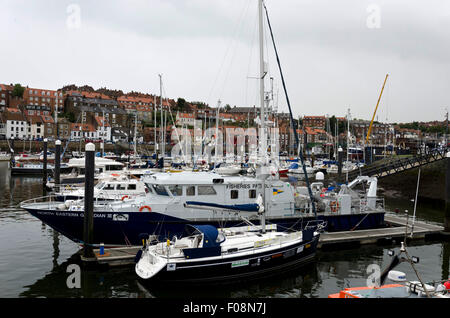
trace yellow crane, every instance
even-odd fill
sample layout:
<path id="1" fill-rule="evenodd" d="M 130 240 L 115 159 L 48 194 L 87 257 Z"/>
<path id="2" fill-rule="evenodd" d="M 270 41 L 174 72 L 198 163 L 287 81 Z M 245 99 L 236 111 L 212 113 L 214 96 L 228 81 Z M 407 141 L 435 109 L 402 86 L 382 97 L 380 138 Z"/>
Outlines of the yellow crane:
<path id="1" fill-rule="evenodd" d="M 378 101 L 372 118 L 368 131 L 365 142 L 365 144 L 369 144 L 368 143 L 370 136 L 374 120 L 376 114 L 384 89 L 388 76 L 388 74 L 386 74 L 386 77 L 384 81 L 380 95 L 378 99 Z"/>

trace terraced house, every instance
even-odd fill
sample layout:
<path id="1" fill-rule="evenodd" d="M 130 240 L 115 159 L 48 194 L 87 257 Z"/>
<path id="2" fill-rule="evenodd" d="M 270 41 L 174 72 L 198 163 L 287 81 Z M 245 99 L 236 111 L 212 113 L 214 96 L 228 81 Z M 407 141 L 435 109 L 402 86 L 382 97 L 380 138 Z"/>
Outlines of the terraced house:
<path id="1" fill-rule="evenodd" d="M 124 95 L 117 98 L 117 102 L 118 102 L 120 107 L 121 107 L 129 114 L 134 114 L 137 112 L 139 119 L 150 122 L 152 121 L 154 115 L 153 114 L 154 109 L 155 101 L 153 96 L 149 97 L 140 97 Z"/>
<path id="2" fill-rule="evenodd" d="M 73 114 L 76 122 L 83 124 L 95 125 L 96 121 L 95 117 L 104 117 L 111 127 L 128 127 L 130 124 L 126 110 L 120 107 L 118 101 L 111 98 L 103 94 L 73 91 L 67 93 L 64 105 L 64 112 Z"/>
<path id="3" fill-rule="evenodd" d="M 10 139 L 14 137 L 16 139 L 25 139 L 27 136 L 27 123 L 25 118 L 23 114 L 19 109 L 15 108 L 7 108 L 0 114 L 2 126 L 0 126 L 0 134 L 2 139 Z"/>

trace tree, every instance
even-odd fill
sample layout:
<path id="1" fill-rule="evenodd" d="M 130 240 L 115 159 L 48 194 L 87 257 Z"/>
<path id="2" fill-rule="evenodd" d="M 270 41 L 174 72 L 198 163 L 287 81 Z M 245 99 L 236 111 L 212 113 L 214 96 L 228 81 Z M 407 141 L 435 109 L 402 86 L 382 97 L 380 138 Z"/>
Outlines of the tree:
<path id="1" fill-rule="evenodd" d="M 182 98 L 178 98 L 177 103 L 177 110 L 182 111 L 184 110 L 186 102 L 185 99 Z"/>
<path id="2" fill-rule="evenodd" d="M 15 84 L 12 92 L 12 96 L 15 97 L 23 98 L 23 93 L 24 95 L 25 88 L 19 84 Z"/>

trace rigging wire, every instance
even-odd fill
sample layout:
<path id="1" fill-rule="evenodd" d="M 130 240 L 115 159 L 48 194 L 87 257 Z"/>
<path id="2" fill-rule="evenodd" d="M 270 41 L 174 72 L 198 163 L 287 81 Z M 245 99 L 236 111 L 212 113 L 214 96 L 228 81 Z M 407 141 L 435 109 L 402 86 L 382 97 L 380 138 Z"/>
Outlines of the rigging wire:
<path id="1" fill-rule="evenodd" d="M 263 4 L 266 14 L 267 21 L 270 32 L 274 50 L 275 52 L 277 62 L 281 77 L 286 99 L 290 114 L 292 128 L 294 132 L 295 140 L 295 146 L 298 147 L 299 145 L 299 138 L 297 132 L 295 128 L 292 111 L 288 94 L 283 74 L 279 57 L 275 42 L 275 41 L 271 26 L 267 8 L 263 2 Z M 302 164 L 303 170 L 305 177 L 305 181 L 308 189 L 309 195 L 311 201 L 312 209 L 317 221 L 317 215 L 316 208 L 308 176 L 306 171 L 306 167 L 303 156 L 302 152 L 298 151 L 299 156 Z"/>
<path id="2" fill-rule="evenodd" d="M 253 57 L 253 53 L 254 41 L 256 37 L 256 32 L 258 24 L 257 22 L 258 22 L 256 18 L 254 19 L 254 23 L 253 32 L 251 37 L 250 56 L 248 62 L 247 72 L 246 85 L 245 92 L 245 96 L 244 101 L 245 99 L 245 104 L 243 105 L 249 105 L 247 104 L 248 98 L 248 89 L 250 77 L 250 68 L 252 64 L 251 62 Z"/>
<path id="3" fill-rule="evenodd" d="M 234 36 L 231 38 L 224 55 L 218 72 L 213 82 L 210 92 L 208 96 L 207 101 L 209 101 L 211 97 L 216 86 L 216 84 L 224 66 L 225 62 L 231 47 L 236 38 L 236 34 L 238 31 L 240 26 L 243 19 L 244 14 L 248 9 L 251 0 L 248 0 L 247 5 L 247 10 L 243 10 L 237 21 L 238 22 L 235 26 L 234 33 L 233 31 Z"/>
<path id="4" fill-rule="evenodd" d="M 223 93 L 225 88 L 228 81 L 229 75 L 231 71 L 236 55 L 237 47 L 239 43 L 238 41 L 237 41 L 241 34 L 242 29 L 241 25 L 244 20 L 245 19 L 241 19 L 240 23 L 239 23 L 237 31 L 238 31 L 234 40 L 234 47 L 231 54 L 231 59 L 229 67 L 227 68 L 227 72 L 219 95 L 219 99 L 222 99 Z M 244 13 L 241 17 L 242 17 L 246 16 L 250 5 L 250 2 L 246 3 L 248 4 Z"/>

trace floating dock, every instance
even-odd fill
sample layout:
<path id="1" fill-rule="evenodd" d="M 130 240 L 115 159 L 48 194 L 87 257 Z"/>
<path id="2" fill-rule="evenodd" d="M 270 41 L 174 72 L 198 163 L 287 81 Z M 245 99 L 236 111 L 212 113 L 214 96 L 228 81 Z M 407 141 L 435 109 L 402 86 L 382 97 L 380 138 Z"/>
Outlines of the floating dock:
<path id="1" fill-rule="evenodd" d="M 406 218 L 390 214 L 385 214 L 385 222 L 389 227 L 375 229 L 352 231 L 333 232 L 321 234 L 319 242 L 319 248 L 330 245 L 355 243 L 360 244 L 374 244 L 380 241 L 392 240 L 398 238 L 404 238 L 406 231 Z M 408 223 L 407 238 L 412 239 L 423 239 L 430 236 L 439 235 L 444 230 L 443 226 L 427 223 L 423 221 L 415 221 L 412 238 L 411 236 L 412 228 L 412 219 L 408 219 Z"/>
<path id="2" fill-rule="evenodd" d="M 397 239 L 401 239 L 405 237 L 406 227 L 406 218 L 393 214 L 385 214 L 385 222 L 389 227 L 376 229 L 323 233 L 320 237 L 318 248 L 323 248 L 329 246 L 333 246 L 351 244 L 374 244 L 380 241 L 392 240 Z M 131 265 L 135 264 L 135 257 L 141 246 L 129 246 L 131 247 L 109 248 L 104 250 L 104 255 L 100 255 L 98 249 L 94 250 L 96 257 L 88 259 L 81 256 L 81 260 L 85 263 L 94 263 L 98 265 L 119 266 Z M 411 217 L 408 221 L 408 226 L 407 237 L 412 240 L 419 239 L 424 239 L 428 237 L 440 235 L 443 231 L 445 227 L 416 220 L 414 224 L 413 236 L 411 238 L 412 222 Z"/>

